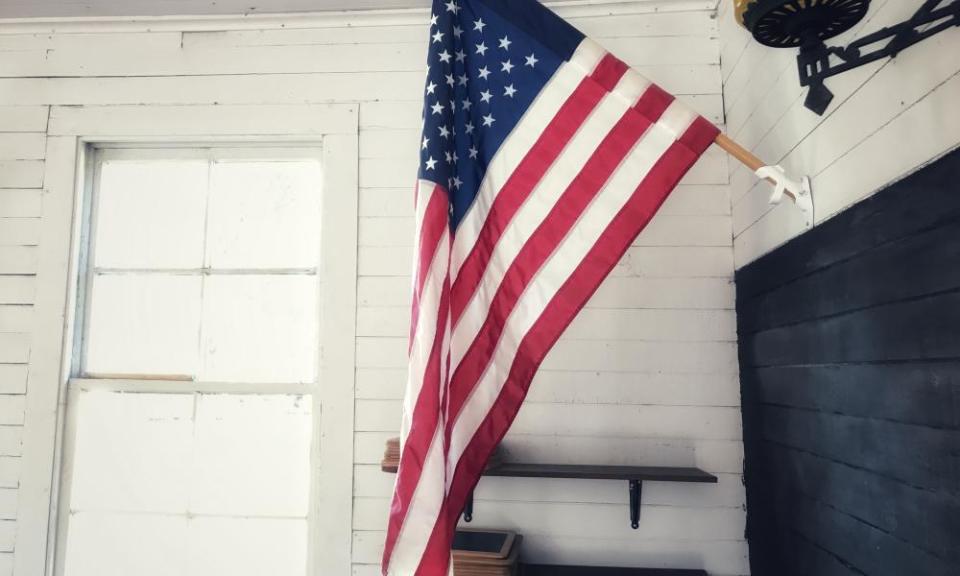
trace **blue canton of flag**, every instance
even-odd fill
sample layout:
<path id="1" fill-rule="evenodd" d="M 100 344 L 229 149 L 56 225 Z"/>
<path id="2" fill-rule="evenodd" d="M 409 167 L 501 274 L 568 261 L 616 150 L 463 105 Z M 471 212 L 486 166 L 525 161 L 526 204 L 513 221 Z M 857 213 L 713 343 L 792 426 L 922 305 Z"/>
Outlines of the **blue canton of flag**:
<path id="1" fill-rule="evenodd" d="M 450 1 L 435 2 L 431 19 L 421 152 L 420 179 L 434 182 L 445 187 L 450 195 L 451 225 L 455 228 L 475 198 L 489 162 L 535 98 L 554 74 L 564 59 L 558 54 L 531 40 L 530 36 L 481 2 Z M 550 33 L 569 38 L 562 56 L 569 56 L 584 36 L 561 21 L 556 21 Z M 487 2 L 506 5 L 510 2 Z"/>

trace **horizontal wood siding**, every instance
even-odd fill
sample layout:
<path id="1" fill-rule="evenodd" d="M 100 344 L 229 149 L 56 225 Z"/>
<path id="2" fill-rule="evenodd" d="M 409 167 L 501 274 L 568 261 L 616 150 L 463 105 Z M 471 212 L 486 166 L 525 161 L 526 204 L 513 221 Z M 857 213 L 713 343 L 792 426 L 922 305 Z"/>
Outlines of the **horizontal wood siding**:
<path id="1" fill-rule="evenodd" d="M 805 574 L 945 576 L 956 573 L 960 562 L 960 280 L 960 197 L 955 186 L 960 176 L 960 151 L 956 151 L 737 272 L 737 299 L 748 507 L 748 530 L 754 574 Z"/>
<path id="2" fill-rule="evenodd" d="M 33 321 L 33 308 L 38 258 L 46 137 L 49 107 L 44 105 L 0 106 L 0 574 L 12 574 L 16 527 L 24 418 Z"/>

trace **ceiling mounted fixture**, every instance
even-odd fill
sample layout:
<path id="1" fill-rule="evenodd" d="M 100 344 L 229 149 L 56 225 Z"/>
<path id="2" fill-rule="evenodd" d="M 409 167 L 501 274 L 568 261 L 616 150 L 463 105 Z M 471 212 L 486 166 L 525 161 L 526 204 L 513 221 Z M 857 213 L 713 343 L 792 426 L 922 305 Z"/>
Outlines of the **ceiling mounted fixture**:
<path id="1" fill-rule="evenodd" d="M 824 42 L 851 29 L 867 15 L 871 0 L 734 0 L 737 20 L 763 45 L 780 48 L 799 48 L 798 61 L 801 85 L 810 88 L 804 105 L 822 116 L 835 96 L 824 85 L 825 79 L 877 60 L 896 56 L 905 49 L 935 34 L 960 24 L 960 0 L 926 0 L 920 8 L 909 20 L 862 37 L 846 47 L 828 47 Z"/>

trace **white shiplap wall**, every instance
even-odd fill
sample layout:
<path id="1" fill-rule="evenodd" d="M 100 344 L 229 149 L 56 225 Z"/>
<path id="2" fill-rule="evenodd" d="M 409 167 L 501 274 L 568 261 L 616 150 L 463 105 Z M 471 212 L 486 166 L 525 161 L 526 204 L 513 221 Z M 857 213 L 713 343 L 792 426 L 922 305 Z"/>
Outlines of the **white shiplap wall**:
<path id="1" fill-rule="evenodd" d="M 878 61 L 826 81 L 836 98 L 822 118 L 802 106 L 806 93 L 799 84 L 795 50 L 775 50 L 758 44 L 735 21 L 731 2 L 723 1 L 719 10 L 724 97 L 729 134 L 769 163 L 781 163 L 790 174 L 812 176 L 816 225 L 960 144 L 960 28 L 953 28 L 904 51 L 895 59 Z M 731 193 L 737 267 L 743 266 L 804 231 L 804 217 L 788 201 L 774 209 L 768 205 L 769 187 L 758 183 L 740 165 L 731 165 Z M 907 19 L 923 4 L 922 0 L 873 0 L 868 17 L 850 31 L 829 43 L 842 46 L 857 38 Z"/>
<path id="2" fill-rule="evenodd" d="M 0 25 L 0 316 L 0 576 L 12 573 L 21 428 L 31 334 L 31 304 L 40 278 L 36 278 L 44 178 L 44 142 L 49 127 L 68 125 L 77 106 L 115 120 L 145 104 L 170 106 L 155 128 L 160 136 L 165 122 L 188 122 L 197 105 L 243 105 L 254 116 L 259 106 L 324 102 L 360 102 L 360 222 L 357 333 L 353 559 L 356 576 L 377 574 L 392 478 L 378 470 L 385 440 L 398 432 L 403 381 L 412 232 L 410 185 L 416 150 L 426 33 L 420 15 L 317 16 L 66 24 Z M 718 486 L 646 485 L 640 531 L 629 529 L 626 486 L 621 483 L 488 479 L 478 489 L 475 526 L 514 527 L 525 535 L 526 556 L 545 561 L 704 568 L 716 576 L 747 575 L 733 285 L 733 256 L 727 158 L 712 149 L 678 189 L 548 358 L 506 443 L 511 457 L 528 461 L 696 465 L 720 476 Z M 720 43 L 712 0 L 595 4 L 564 9 L 574 23 L 717 123 L 722 121 Z"/>

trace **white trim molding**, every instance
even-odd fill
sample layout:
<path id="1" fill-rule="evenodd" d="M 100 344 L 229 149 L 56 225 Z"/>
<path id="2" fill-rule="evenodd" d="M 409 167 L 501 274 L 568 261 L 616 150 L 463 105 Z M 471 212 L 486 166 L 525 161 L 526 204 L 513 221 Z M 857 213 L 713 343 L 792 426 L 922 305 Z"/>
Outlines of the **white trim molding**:
<path id="1" fill-rule="evenodd" d="M 51 505 L 55 483 L 56 451 L 58 432 L 58 420 L 64 407 L 59 398 L 64 389 L 66 368 L 70 346 L 66 339 L 74 215 L 78 185 L 78 168 L 83 161 L 83 148 L 75 135 L 47 138 L 45 180 L 41 226 L 42 248 L 39 257 L 33 334 L 27 388 L 23 439 L 14 571 L 14 576 L 35 576 L 44 574 L 53 550 L 48 545 L 55 529 L 54 519 L 56 512 Z"/>

